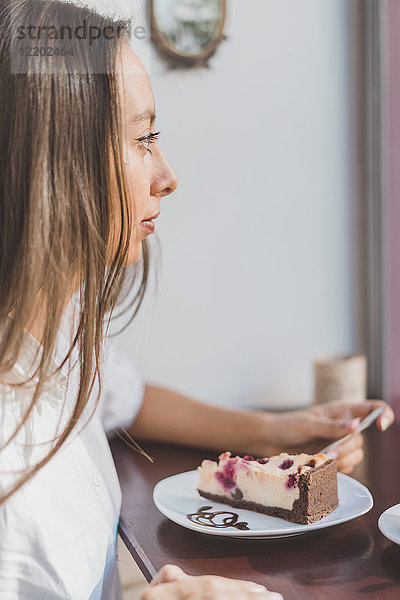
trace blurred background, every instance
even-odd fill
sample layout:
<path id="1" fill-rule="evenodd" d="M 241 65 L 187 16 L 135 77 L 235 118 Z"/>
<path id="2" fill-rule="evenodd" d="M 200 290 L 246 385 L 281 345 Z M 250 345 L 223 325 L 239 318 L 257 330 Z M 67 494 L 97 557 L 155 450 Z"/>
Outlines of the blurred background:
<path id="1" fill-rule="evenodd" d="M 343 0 L 227 0 L 223 39 L 205 66 L 190 67 L 171 63 L 151 39 L 150 3 L 144 0 L 117 0 L 112 5 L 125 15 L 135 11 L 137 25 L 143 25 L 146 35 L 132 40 L 132 46 L 147 67 L 154 91 L 161 146 L 179 177 L 178 191 L 161 201 L 161 215 L 156 222 L 158 240 L 151 240 L 154 264 L 159 264 L 139 315 L 116 342 L 132 359 L 145 381 L 166 386 L 212 403 L 280 409 L 307 406 L 313 399 L 313 359 L 319 356 L 366 352 L 369 370 L 368 395 L 392 400 L 391 345 L 392 315 L 386 290 L 390 277 L 391 238 L 384 235 L 386 212 L 383 159 L 385 84 L 381 76 L 387 48 L 383 10 L 390 2 Z"/>

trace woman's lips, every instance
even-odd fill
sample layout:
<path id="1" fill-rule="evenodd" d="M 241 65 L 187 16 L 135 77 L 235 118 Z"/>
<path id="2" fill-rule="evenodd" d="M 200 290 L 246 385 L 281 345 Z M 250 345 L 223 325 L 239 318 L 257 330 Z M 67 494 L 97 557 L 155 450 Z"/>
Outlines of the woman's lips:
<path id="1" fill-rule="evenodd" d="M 154 232 L 155 228 L 155 224 L 153 223 L 153 219 L 155 219 L 159 216 L 160 212 L 160 210 L 157 214 L 149 218 L 141 221 L 141 226 L 143 227 L 152 233 Z"/>
<path id="2" fill-rule="evenodd" d="M 154 232 L 155 226 L 155 225 L 152 220 L 145 220 L 141 222 L 141 226 L 146 229 L 152 233 Z"/>

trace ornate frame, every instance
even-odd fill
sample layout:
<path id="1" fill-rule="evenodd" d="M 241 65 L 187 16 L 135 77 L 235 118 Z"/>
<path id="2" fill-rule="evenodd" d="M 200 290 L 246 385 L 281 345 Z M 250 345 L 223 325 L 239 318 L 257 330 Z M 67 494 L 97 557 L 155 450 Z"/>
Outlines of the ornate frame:
<path id="1" fill-rule="evenodd" d="M 158 49 L 168 61 L 171 67 L 183 66 L 185 67 L 204 66 L 208 67 L 208 61 L 215 52 L 221 41 L 225 40 L 226 36 L 223 32 L 226 19 L 226 0 L 221 0 L 222 14 L 218 32 L 214 39 L 200 52 L 194 55 L 179 51 L 178 49 L 174 48 L 167 35 L 162 32 L 157 23 L 154 8 L 154 0 L 149 0 L 149 6 L 151 25 L 151 37 Z"/>

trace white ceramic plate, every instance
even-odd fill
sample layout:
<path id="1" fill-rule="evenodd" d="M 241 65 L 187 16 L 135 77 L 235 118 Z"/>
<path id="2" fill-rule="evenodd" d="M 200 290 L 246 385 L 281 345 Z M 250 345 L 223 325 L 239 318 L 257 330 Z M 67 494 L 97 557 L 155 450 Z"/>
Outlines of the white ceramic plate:
<path id="1" fill-rule="evenodd" d="M 315 523 L 304 525 L 291 523 L 282 519 L 243 509 L 238 509 L 229 505 L 216 502 L 201 497 L 197 491 L 198 474 L 197 469 L 175 475 L 162 480 L 155 485 L 153 492 L 153 499 L 158 509 L 167 517 L 176 523 L 192 530 L 213 535 L 255 539 L 278 538 L 299 535 L 345 522 L 367 513 L 373 507 L 373 498 L 368 489 L 358 481 L 342 473 L 338 473 L 338 487 L 339 505 L 333 512 Z M 248 529 L 242 529 L 234 525 L 244 523 Z M 208 507 L 202 511 L 204 515 L 199 515 L 199 508 Z M 213 515 L 219 511 L 223 513 Z M 193 515 L 190 519 L 189 514 Z"/>
<path id="2" fill-rule="evenodd" d="M 400 545 L 400 503 L 389 508 L 380 515 L 378 522 L 378 526 L 381 532 L 390 540 L 395 543 Z"/>

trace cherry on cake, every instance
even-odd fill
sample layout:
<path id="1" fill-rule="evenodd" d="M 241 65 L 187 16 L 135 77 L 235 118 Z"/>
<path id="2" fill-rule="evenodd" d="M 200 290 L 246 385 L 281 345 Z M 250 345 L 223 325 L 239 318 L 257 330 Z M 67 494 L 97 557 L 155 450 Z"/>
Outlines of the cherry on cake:
<path id="1" fill-rule="evenodd" d="M 197 469 L 199 473 L 199 482 L 197 488 L 200 495 L 211 500 L 228 504 L 235 507 L 253 510 L 270 516 L 279 517 L 295 523 L 306 524 L 315 522 L 333 511 L 338 505 L 337 478 L 337 463 L 324 454 L 293 454 L 282 453 L 273 457 L 255 458 L 249 455 L 233 457 L 228 451 L 219 455 L 219 461 L 204 460 Z"/>

